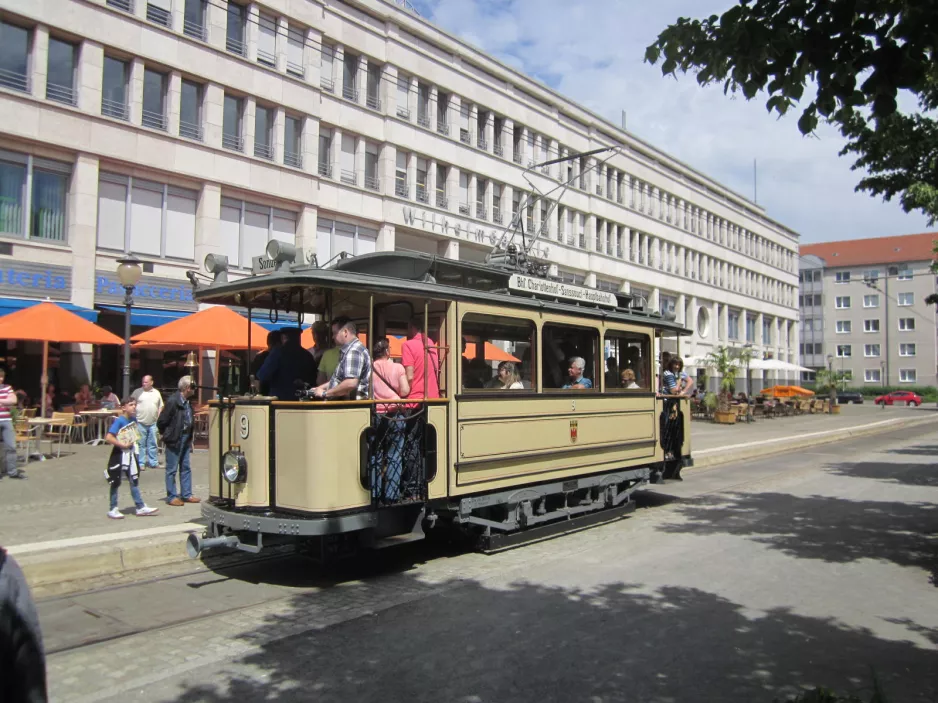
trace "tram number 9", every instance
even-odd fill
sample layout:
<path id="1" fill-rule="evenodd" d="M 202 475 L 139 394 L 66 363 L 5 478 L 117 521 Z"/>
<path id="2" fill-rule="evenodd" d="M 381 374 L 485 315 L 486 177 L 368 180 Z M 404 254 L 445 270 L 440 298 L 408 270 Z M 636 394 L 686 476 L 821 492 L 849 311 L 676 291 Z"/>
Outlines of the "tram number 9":
<path id="1" fill-rule="evenodd" d="M 240 438 L 243 440 L 248 438 L 250 430 L 249 423 L 249 417 L 245 414 L 241 414 L 239 419 L 240 431 L 239 430 Z"/>

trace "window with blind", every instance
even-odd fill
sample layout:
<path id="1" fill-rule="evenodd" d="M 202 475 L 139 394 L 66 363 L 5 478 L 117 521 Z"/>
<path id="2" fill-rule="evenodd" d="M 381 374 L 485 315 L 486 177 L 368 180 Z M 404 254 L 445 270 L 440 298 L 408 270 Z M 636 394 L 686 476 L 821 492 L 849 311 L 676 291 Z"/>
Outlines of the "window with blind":
<path id="1" fill-rule="evenodd" d="M 293 26 L 289 26 L 287 36 L 287 58 L 286 69 L 288 73 L 301 77 L 305 75 L 305 64 L 304 59 L 305 47 L 306 29 L 301 27 Z"/>
<path id="2" fill-rule="evenodd" d="M 334 91 L 334 65 L 335 47 L 324 42 L 321 46 L 320 55 L 321 53 L 321 63 L 320 67 L 321 77 L 321 86 L 330 92 Z"/>
<path id="3" fill-rule="evenodd" d="M 322 266 L 343 252 L 349 255 L 355 256 L 376 252 L 377 229 L 340 221 L 319 217 L 317 225 L 317 259 Z"/>
<path id="4" fill-rule="evenodd" d="M 222 198 L 220 216 L 219 235 L 221 246 L 221 253 L 227 256 L 231 266 L 250 267 L 254 256 L 260 256 L 265 253 L 268 242 L 273 238 L 295 245 L 297 215 L 293 212 L 272 207 L 228 198 Z"/>
<path id="5" fill-rule="evenodd" d="M 193 260 L 198 195 L 196 191 L 147 180 L 117 174 L 102 172 L 99 180 L 97 241 L 100 248 L 166 258 Z"/>
<path id="6" fill-rule="evenodd" d="M 401 197 L 409 198 L 407 178 L 407 152 L 398 151 L 396 154 L 395 177 L 395 194 Z"/>
<path id="7" fill-rule="evenodd" d="M 340 167 L 341 171 L 340 177 L 342 181 L 353 185 L 357 183 L 357 175 L 355 169 L 355 137 L 343 133 L 341 143 Z"/>
<path id="8" fill-rule="evenodd" d="M 277 23 L 276 18 L 266 15 L 260 13 L 258 26 L 257 62 L 273 67 L 276 67 L 276 51 Z"/>
<path id="9" fill-rule="evenodd" d="M 405 74 L 399 73 L 397 79 L 397 115 L 404 119 L 410 119 L 409 100 L 409 89 L 411 78 Z"/>

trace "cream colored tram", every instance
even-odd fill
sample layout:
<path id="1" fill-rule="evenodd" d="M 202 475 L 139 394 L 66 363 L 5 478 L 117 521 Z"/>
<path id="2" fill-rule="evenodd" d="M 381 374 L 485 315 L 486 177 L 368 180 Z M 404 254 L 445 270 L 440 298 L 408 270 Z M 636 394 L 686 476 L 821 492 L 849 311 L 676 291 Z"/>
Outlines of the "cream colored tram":
<path id="1" fill-rule="evenodd" d="M 190 555 L 219 545 L 257 552 L 274 538 L 295 540 L 323 558 L 365 546 L 381 546 L 454 529 L 472 537 L 482 548 L 496 548 L 522 536 L 611 518 L 632 508 L 631 494 L 644 484 L 674 476 L 691 461 L 688 401 L 656 397 L 655 338 L 690 334 L 684 328 L 657 315 L 630 308 L 628 298 L 494 267 L 396 251 L 340 260 L 332 269 L 277 263 L 274 271 L 227 283 L 224 273 L 194 294 L 199 302 L 247 307 L 258 320 L 289 314 L 309 323 L 316 316 L 327 321 L 346 315 L 355 321 L 370 350 L 373 340 L 406 334 L 408 320 L 416 318 L 424 331 L 424 362 L 438 378 L 439 396 L 400 404 L 394 408 L 407 424 L 402 462 L 392 472 L 374 401 L 326 401 L 245 395 L 212 401 L 209 426 L 210 498 L 201 505 L 209 526 L 205 536 L 189 538 Z M 592 389 L 570 389 L 570 357 L 582 357 Z M 496 378 L 501 362 L 513 364 L 517 377 L 508 389 Z M 632 388 L 622 388 L 620 370 L 632 369 Z M 439 358 L 439 372 L 433 371 L 433 351 Z M 383 492 L 390 481 L 398 491 Z"/>

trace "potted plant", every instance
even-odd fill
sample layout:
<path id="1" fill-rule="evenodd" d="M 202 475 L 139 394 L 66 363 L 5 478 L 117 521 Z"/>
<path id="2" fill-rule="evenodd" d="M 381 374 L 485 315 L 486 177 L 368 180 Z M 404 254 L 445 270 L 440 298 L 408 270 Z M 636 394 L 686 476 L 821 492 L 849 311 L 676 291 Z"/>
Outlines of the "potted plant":
<path id="1" fill-rule="evenodd" d="M 816 373 L 816 381 L 815 390 L 820 395 L 827 392 L 829 399 L 831 414 L 840 414 L 840 407 L 837 401 L 837 395 L 836 388 L 843 374 L 839 372 L 825 369 L 819 369 Z"/>
<path id="2" fill-rule="evenodd" d="M 717 398 L 717 408 L 713 415 L 717 423 L 732 424 L 736 422 L 736 415 L 731 406 L 732 395 L 735 387 L 735 380 L 741 366 L 749 357 L 751 351 L 747 349 L 736 350 L 726 346 L 719 346 L 707 354 L 705 362 L 708 367 L 713 369 L 720 378 L 719 391 Z"/>

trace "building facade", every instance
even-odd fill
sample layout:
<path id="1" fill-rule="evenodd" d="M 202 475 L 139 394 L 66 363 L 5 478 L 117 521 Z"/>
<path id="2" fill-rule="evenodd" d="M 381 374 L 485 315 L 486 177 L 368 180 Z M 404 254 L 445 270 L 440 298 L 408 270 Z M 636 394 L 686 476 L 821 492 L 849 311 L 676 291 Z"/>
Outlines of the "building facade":
<path id="1" fill-rule="evenodd" d="M 378 250 L 412 250 L 482 262 L 516 214 L 539 238 L 533 250 L 562 281 L 630 293 L 649 308 L 672 314 L 695 332 L 680 352 L 700 356 L 715 346 L 751 344 L 764 355 L 795 362 L 799 345 L 796 302 L 798 237 L 753 203 L 394 3 L 381 0 L 270 0 L 263 4 L 216 0 L 1 0 L 0 5 L 0 116 L 0 265 L 7 267 L 0 290 L 10 301 L 50 297 L 107 316 L 123 295 L 114 274 L 118 257 L 130 251 L 146 263 L 136 303 L 150 313 L 133 321 L 142 326 L 195 308 L 184 275 L 211 253 L 227 255 L 234 275 L 245 274 L 271 238 L 288 240 L 324 265 L 342 251 L 355 255 Z M 620 152 L 544 166 L 530 176 L 545 191 L 574 179 L 556 207 L 522 207 L 529 187 L 521 174 L 534 163 L 615 145 Z M 90 372 L 86 348 L 69 349 L 73 373 Z"/>
<path id="2" fill-rule="evenodd" d="M 799 303 L 802 315 L 799 353 L 802 365 L 814 369 L 826 368 L 830 362 L 834 371 L 843 372 L 847 385 L 874 389 L 885 386 L 935 385 L 938 371 L 938 331 L 935 306 L 926 304 L 925 298 L 938 290 L 938 282 L 931 268 L 934 245 L 938 232 L 913 235 L 833 242 L 803 246 L 801 250 Z"/>

